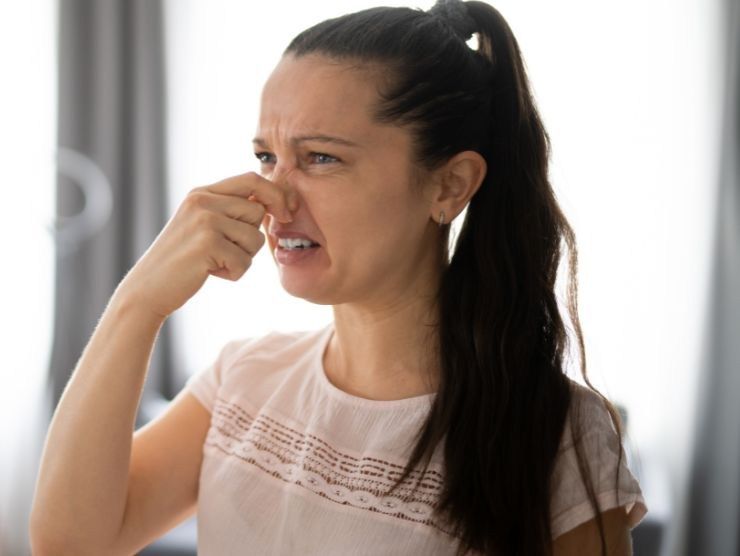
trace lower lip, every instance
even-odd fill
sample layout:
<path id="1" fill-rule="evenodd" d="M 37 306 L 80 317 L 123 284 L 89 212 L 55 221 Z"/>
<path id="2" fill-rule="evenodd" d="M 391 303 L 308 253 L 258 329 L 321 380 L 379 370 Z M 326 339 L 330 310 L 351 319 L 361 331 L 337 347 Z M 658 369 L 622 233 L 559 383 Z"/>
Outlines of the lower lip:
<path id="1" fill-rule="evenodd" d="M 287 250 L 277 246 L 275 253 L 275 257 L 278 262 L 283 265 L 290 265 L 305 262 L 315 256 L 320 247 L 321 246 L 304 249 Z"/>

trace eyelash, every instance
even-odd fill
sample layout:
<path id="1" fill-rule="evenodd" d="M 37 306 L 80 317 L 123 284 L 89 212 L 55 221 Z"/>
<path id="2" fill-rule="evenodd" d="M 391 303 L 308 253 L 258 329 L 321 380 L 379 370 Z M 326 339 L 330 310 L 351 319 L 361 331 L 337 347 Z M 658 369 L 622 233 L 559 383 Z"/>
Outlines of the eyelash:
<path id="1" fill-rule="evenodd" d="M 340 159 L 331 155 L 324 153 L 314 152 L 310 152 L 308 157 L 327 157 L 333 160 L 321 163 L 317 163 L 321 165 L 333 163 L 340 162 Z M 267 164 L 274 163 L 274 160 L 268 161 L 263 159 L 263 157 L 275 157 L 271 153 L 265 152 L 256 152 L 255 157 L 263 164 Z"/>

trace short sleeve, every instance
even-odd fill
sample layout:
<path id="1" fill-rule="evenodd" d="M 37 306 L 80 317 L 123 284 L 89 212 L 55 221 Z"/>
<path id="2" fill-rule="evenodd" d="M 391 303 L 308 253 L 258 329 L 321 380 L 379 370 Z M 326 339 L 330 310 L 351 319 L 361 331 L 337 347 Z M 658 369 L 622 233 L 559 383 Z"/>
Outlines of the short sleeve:
<path id="1" fill-rule="evenodd" d="M 224 380 L 224 375 L 233 364 L 241 352 L 243 347 L 251 342 L 251 339 L 237 339 L 226 343 L 221 349 L 215 360 L 206 368 L 190 376 L 185 384 L 184 389 L 190 391 L 201 403 L 210 412 L 212 412 L 218 393 Z"/>
<path id="2" fill-rule="evenodd" d="M 583 450 L 601 512 L 621 506 L 626 511 L 630 528 L 634 528 L 648 512 L 640 485 L 628 466 L 626 451 L 619 462 L 619 438 L 606 408 L 600 398 L 592 391 L 577 384 L 576 390 L 584 397 L 582 415 L 586 424 L 582 440 Z M 552 477 L 551 520 L 552 537 L 556 537 L 595 517 L 596 513 L 591 504 L 579 470 L 569 424 L 567 421 Z M 619 484 L 615 483 L 619 469 Z"/>

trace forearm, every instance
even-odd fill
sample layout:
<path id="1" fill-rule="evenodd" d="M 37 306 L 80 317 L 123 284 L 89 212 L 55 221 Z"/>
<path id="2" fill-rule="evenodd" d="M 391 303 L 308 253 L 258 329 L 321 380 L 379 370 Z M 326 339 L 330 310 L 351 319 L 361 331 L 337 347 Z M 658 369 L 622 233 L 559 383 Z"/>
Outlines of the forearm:
<path id="1" fill-rule="evenodd" d="M 125 298 L 114 295 L 103 314 L 67 385 L 51 421 L 42 457 L 31 516 L 31 542 L 50 543 L 64 551 L 103 548 L 118 535 L 125 509 L 132 438 L 136 414 L 154 344 L 163 320 L 138 309 Z"/>

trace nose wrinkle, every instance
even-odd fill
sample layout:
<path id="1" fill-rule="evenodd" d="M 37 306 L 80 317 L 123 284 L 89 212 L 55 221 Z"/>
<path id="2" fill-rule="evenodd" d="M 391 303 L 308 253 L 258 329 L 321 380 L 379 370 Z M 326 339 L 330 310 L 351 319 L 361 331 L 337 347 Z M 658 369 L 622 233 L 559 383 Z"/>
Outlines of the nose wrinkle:
<path id="1" fill-rule="evenodd" d="M 287 185 L 287 181 L 289 177 L 295 168 L 291 168 L 281 171 L 278 167 L 273 174 L 272 178 L 272 182 L 278 185 L 283 186 Z"/>
<path id="2" fill-rule="evenodd" d="M 284 171 L 274 182 L 286 190 L 286 197 L 287 209 L 291 212 L 295 212 L 298 208 L 298 201 L 297 194 L 288 181 L 291 175 L 296 170 L 295 166 Z"/>

